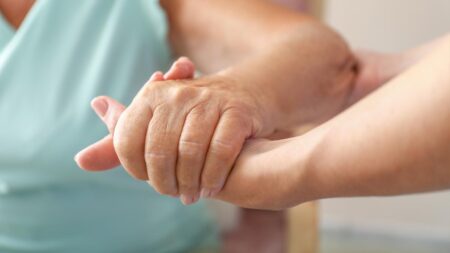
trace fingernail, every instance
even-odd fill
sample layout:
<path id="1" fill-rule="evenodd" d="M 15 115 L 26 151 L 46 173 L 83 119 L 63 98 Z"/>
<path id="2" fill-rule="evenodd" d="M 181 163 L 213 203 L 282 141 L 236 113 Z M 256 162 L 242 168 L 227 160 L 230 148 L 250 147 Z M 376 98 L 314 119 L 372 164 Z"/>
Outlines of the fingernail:
<path id="1" fill-rule="evenodd" d="M 189 205 L 193 203 L 193 198 L 184 194 L 181 194 L 180 198 L 181 202 L 185 205 Z"/>
<path id="2" fill-rule="evenodd" d="M 192 198 L 192 204 L 196 203 L 196 201 L 197 203 L 199 199 L 199 195 L 196 195 L 196 196 Z"/>
<path id="3" fill-rule="evenodd" d="M 176 198 L 179 198 L 181 196 L 178 194 L 170 194 L 169 196 Z"/>
<path id="4" fill-rule="evenodd" d="M 78 152 L 74 157 L 74 161 L 78 164 L 79 154 Z"/>
<path id="5" fill-rule="evenodd" d="M 206 189 L 202 189 L 200 194 L 201 198 L 209 198 L 210 192 L 210 190 Z"/>
<path id="6" fill-rule="evenodd" d="M 95 99 L 92 103 L 92 107 L 95 112 L 96 112 L 99 117 L 103 118 L 105 115 L 108 109 L 108 103 L 103 99 Z"/>

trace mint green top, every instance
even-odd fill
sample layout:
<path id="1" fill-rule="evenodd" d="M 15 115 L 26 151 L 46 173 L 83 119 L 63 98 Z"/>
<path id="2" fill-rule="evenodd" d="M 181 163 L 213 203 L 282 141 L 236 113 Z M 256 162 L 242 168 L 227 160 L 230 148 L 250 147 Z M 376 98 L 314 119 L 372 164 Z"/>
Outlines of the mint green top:
<path id="1" fill-rule="evenodd" d="M 185 208 L 176 199 L 160 196 L 144 182 L 135 181 L 120 168 L 103 173 L 91 173 L 78 169 L 72 158 L 79 150 L 107 134 L 107 130 L 90 108 L 90 100 L 96 96 L 104 94 L 128 104 L 153 71 L 167 69 L 170 63 L 170 56 L 165 39 L 165 18 L 156 0 L 37 0 L 17 32 L 0 15 L 0 253 L 39 252 L 45 253 L 86 252 L 130 253 L 135 252 L 194 252 L 214 241 L 216 232 L 202 203 Z"/>

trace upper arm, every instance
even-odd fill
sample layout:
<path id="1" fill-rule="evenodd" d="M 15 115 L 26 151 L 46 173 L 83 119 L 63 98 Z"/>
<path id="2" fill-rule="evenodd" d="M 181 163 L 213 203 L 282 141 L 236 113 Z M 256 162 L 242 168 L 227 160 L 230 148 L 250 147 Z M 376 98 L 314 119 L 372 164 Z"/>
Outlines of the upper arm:
<path id="1" fill-rule="evenodd" d="M 291 34 L 295 30 L 303 30 L 304 35 L 325 28 L 320 26 L 310 29 L 310 25 L 319 25 L 314 19 L 300 13 L 267 1 L 255 0 L 217 0 L 211 1 L 189 0 L 161 0 L 161 5 L 166 12 L 169 22 L 169 38 L 173 51 L 179 55 L 185 55 L 193 59 L 199 69 L 205 72 L 213 72 L 228 66 L 265 48 Z"/>

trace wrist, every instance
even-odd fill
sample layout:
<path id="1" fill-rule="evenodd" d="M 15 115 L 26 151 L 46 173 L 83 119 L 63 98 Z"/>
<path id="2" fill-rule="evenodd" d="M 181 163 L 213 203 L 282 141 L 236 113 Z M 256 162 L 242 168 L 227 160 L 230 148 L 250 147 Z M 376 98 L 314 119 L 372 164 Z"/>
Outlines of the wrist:
<path id="1" fill-rule="evenodd" d="M 229 88 L 240 92 L 236 92 L 236 96 L 243 96 L 237 98 L 241 100 L 251 101 L 250 103 L 252 108 L 251 112 L 255 119 L 255 137 L 266 137 L 272 134 L 277 129 L 277 123 L 283 121 L 276 105 L 276 100 L 273 92 L 271 92 L 267 89 L 267 85 L 261 84 L 261 81 L 256 78 L 250 73 L 243 71 L 238 68 L 228 68 L 216 74 L 225 80 L 227 85 L 233 86 Z"/>
<path id="2" fill-rule="evenodd" d="M 290 187 L 292 197 L 291 202 L 294 206 L 302 203 L 335 196 L 334 195 L 334 182 L 333 177 L 328 169 L 323 166 L 322 156 L 323 156 L 326 149 L 324 146 L 325 141 L 328 130 L 326 127 L 319 126 L 304 134 L 291 139 L 291 143 L 287 150 L 294 150 L 296 153 L 291 155 L 296 158 L 290 163 L 291 178 L 294 178 L 294 184 Z"/>

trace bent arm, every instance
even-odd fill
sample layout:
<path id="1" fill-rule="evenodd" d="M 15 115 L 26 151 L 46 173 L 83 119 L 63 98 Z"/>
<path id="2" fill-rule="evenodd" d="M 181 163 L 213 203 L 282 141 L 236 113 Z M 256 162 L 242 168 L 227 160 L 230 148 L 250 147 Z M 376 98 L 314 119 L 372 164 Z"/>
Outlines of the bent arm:
<path id="1" fill-rule="evenodd" d="M 190 57 L 202 72 L 207 73 L 215 72 L 231 65 L 272 45 L 281 39 L 294 35 L 293 40 L 298 33 L 309 33 L 311 25 L 318 25 L 317 21 L 310 17 L 268 1 L 252 0 L 219 0 L 211 1 L 189 0 L 161 0 L 160 2 L 167 14 L 169 22 L 169 37 L 172 47 L 177 54 Z M 330 40 L 329 44 L 336 43 L 336 40 Z"/>
<path id="2" fill-rule="evenodd" d="M 210 1 L 188 0 L 162 0 L 161 4 L 169 17 L 171 42 L 176 52 L 191 57 L 201 72 L 215 72 L 222 70 L 221 74 L 235 79 L 239 85 L 244 86 L 256 96 L 263 97 L 269 104 L 261 107 L 271 107 L 272 122 L 278 122 L 277 127 L 283 129 L 307 122 L 317 122 L 330 117 L 342 110 L 351 91 L 356 71 L 356 62 L 346 42 L 335 32 L 325 25 L 307 16 L 267 1 L 253 0 L 220 0 Z"/>
<path id="3" fill-rule="evenodd" d="M 311 152 L 306 170 L 302 175 L 308 182 L 309 191 L 314 198 L 375 195 L 393 195 L 444 189 L 450 187 L 450 39 L 417 64 L 342 114 L 318 128 L 295 140 L 298 153 L 300 147 Z"/>

